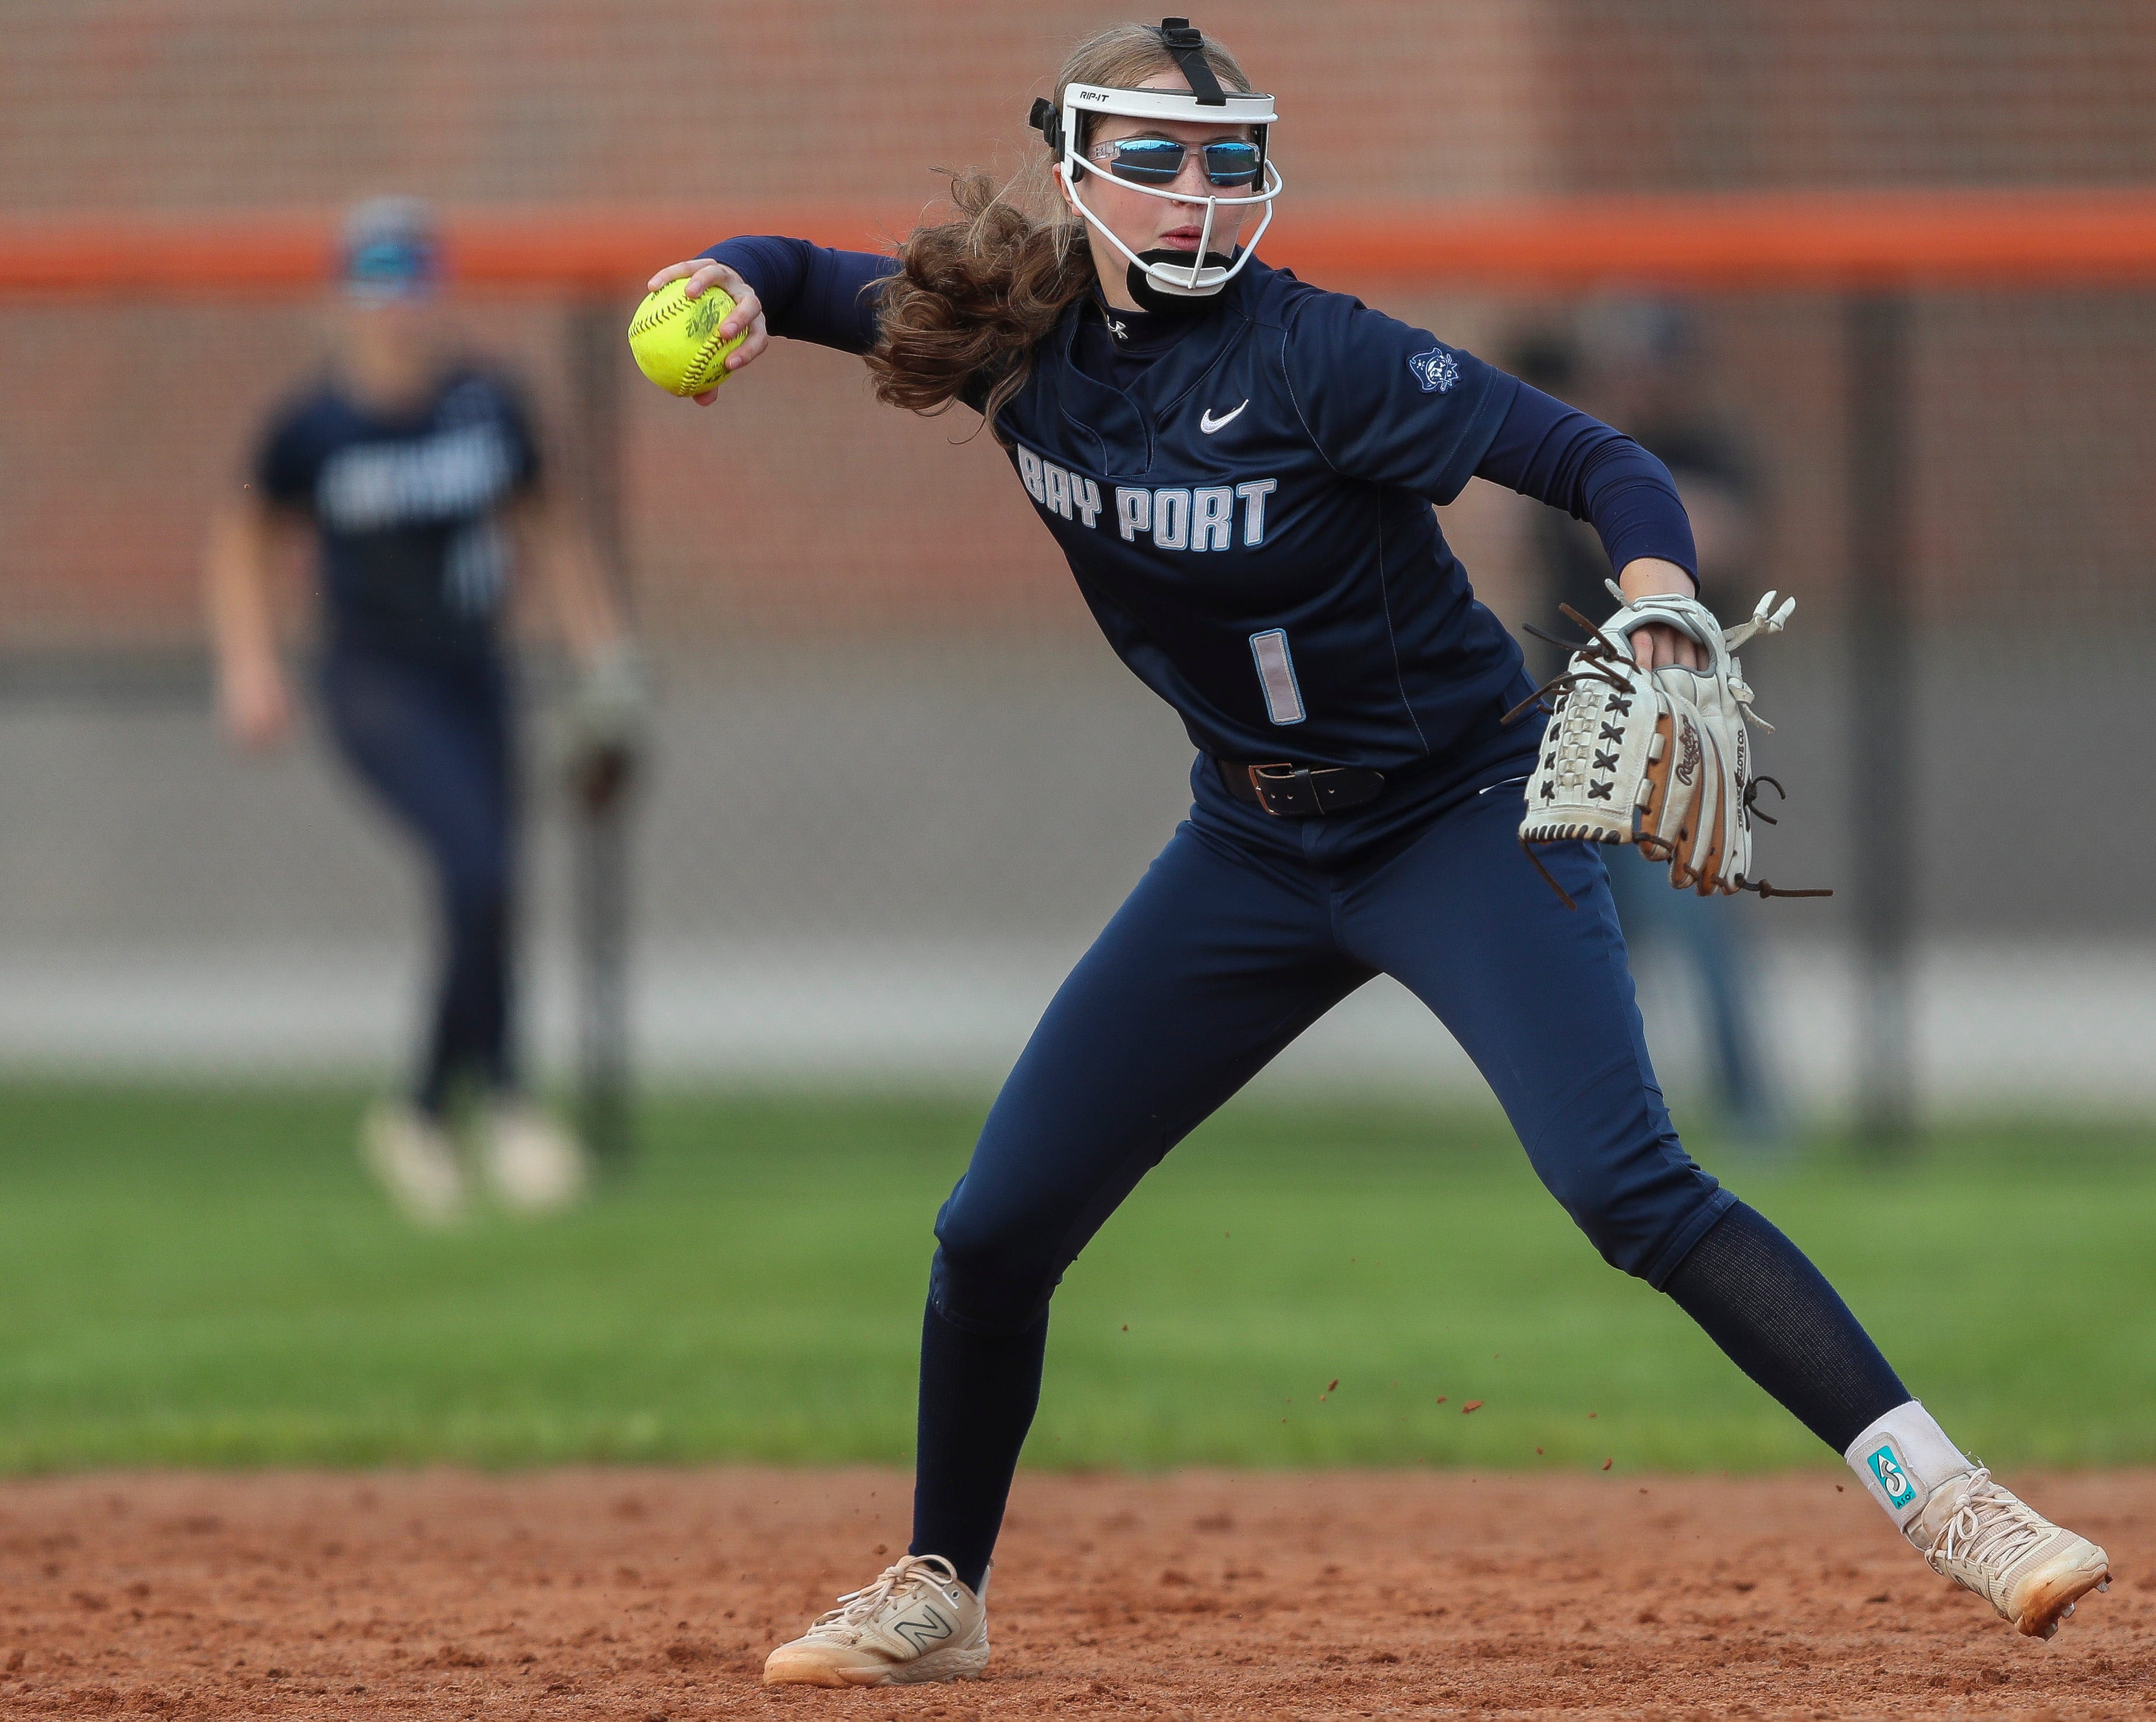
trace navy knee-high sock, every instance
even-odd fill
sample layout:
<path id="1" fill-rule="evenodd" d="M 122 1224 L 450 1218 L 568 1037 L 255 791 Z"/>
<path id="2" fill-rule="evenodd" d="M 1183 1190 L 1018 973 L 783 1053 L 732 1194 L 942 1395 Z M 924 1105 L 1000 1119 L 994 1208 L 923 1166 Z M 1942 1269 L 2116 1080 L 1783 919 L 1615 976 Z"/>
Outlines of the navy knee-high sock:
<path id="1" fill-rule="evenodd" d="M 1738 1202 L 1707 1232 L 1663 1287 L 1742 1370 L 1837 1453 L 1843 1453 L 1873 1421 L 1912 1398 L 1883 1356 L 1826 1279 L 1795 1245 L 1756 1211 Z"/>
<path id="2" fill-rule="evenodd" d="M 932 1302 L 925 1312 L 921 1367 L 912 1555 L 939 1555 L 951 1561 L 962 1581 L 978 1591 L 994 1547 L 1021 1448 L 1038 1405 L 1049 1318 L 1016 1335 L 980 1335 L 959 1328 L 939 1315 Z"/>
<path id="3" fill-rule="evenodd" d="M 444 951 L 431 1034 L 416 1098 L 421 1110 L 439 1115 L 446 1109 L 454 1084 L 461 1078 L 476 1079 L 496 1093 L 512 1086 L 514 1074 L 510 1048 L 511 904 L 506 889 L 444 891 Z"/>

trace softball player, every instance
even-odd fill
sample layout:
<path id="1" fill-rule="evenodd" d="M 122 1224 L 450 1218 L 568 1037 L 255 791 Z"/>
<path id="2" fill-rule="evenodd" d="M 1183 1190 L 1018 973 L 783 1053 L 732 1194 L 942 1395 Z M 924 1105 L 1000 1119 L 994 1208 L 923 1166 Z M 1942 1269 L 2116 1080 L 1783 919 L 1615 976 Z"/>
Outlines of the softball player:
<path id="1" fill-rule="evenodd" d="M 336 351 L 331 373 L 281 409 L 262 438 L 249 485 L 215 518 L 206 558 L 207 589 L 223 715 L 235 741 L 251 749 L 275 745 L 290 728 L 290 704 L 267 592 L 276 541 L 311 533 L 318 550 L 325 627 L 317 686 L 327 726 L 346 764 L 424 851 L 439 901 L 439 980 L 429 1034 L 408 1104 L 377 1107 L 362 1126 L 362 1156 L 396 1202 L 416 1219 L 437 1223 L 455 1219 L 468 1205 L 467 1176 L 447 1120 L 452 1097 L 466 1083 L 484 1099 L 481 1166 L 506 1206 L 536 1212 L 573 1202 L 586 1181 L 580 1145 L 521 1094 L 513 1058 L 511 956 L 516 836 L 511 691 L 497 633 L 517 538 L 546 574 L 585 673 L 576 702 L 582 746 L 623 747 L 633 738 L 636 677 L 608 596 L 583 540 L 542 484 L 536 440 L 516 391 L 501 377 L 444 356 L 433 321 L 436 243 L 424 209 L 404 199 L 362 204 L 347 223 Z"/>
<path id="2" fill-rule="evenodd" d="M 1050 1296 L 1065 1268 L 1151 1166 L 1330 1006 L 1381 971 L 1418 993 L 1477 1061 L 1547 1185 L 1609 1262 L 1667 1292 L 1745 1371 L 1839 1453 L 1936 1569 L 1983 1594 L 2025 1632 L 2043 1633 L 2108 1571 L 2102 1550 L 2037 1516 L 1952 1445 L 1804 1254 L 1685 1153 L 1650 1069 L 1601 858 L 1581 843 L 1543 852 L 1578 910 L 1568 913 L 1515 843 L 1537 728 L 1499 721 L 1529 690 L 1517 648 L 1475 597 L 1433 515 L 1476 474 L 1563 507 L 1594 524 L 1630 597 L 1694 591 L 1691 532 L 1666 469 L 1628 438 L 1424 333 L 1254 260 L 1281 177 L 1269 149 L 1275 110 L 1220 47 L 1173 19 L 1109 28 L 1075 50 L 1033 120 L 1048 143 L 1054 215 L 1042 219 L 973 175 L 957 183 L 958 218 L 914 233 L 894 261 L 773 238 L 736 238 L 654 278 L 723 284 L 739 302 L 721 331 L 748 331 L 732 366 L 755 362 L 773 332 L 865 354 L 884 401 L 925 412 L 958 401 L 984 413 L 1111 643 L 1137 676 L 1179 712 L 1195 745 L 1192 811 L 1050 1006 L 988 1116 L 968 1169 L 941 1212 L 923 1331 L 914 1528 L 910 1552 L 767 1658 L 764 1681 L 835 1686 L 955 1678 L 986 1667 L 988 1570 L 1011 1479 L 1038 1398 Z M 1697 663 L 1691 641 L 1663 629 L 1640 640 L 1642 663 Z"/>

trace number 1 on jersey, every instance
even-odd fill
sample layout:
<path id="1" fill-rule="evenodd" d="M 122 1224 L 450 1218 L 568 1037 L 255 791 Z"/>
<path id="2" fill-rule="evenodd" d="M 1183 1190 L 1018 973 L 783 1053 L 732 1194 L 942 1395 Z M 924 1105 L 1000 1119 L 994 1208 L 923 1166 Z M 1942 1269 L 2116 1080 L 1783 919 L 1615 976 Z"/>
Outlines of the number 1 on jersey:
<path id="1" fill-rule="evenodd" d="M 1276 628 L 1254 633 L 1250 639 L 1270 722 L 1278 726 L 1301 722 L 1306 716 L 1300 695 L 1285 630 Z"/>

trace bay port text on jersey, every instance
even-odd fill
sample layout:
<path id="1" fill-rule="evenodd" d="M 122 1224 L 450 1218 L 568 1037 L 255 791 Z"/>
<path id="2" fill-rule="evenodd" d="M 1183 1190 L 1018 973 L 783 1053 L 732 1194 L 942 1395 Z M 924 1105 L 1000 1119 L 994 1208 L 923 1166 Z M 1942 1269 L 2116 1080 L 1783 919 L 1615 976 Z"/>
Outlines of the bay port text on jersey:
<path id="1" fill-rule="evenodd" d="M 1115 522 L 1122 541 L 1134 543 L 1141 533 L 1147 534 L 1157 548 L 1173 550 L 1226 551 L 1237 541 L 1246 548 L 1264 544 L 1266 498 L 1277 489 L 1277 480 L 1270 478 L 1226 485 L 1146 488 L 1116 486 L 1113 492 Z M 1096 529 L 1104 510 L 1100 483 L 1045 459 L 1021 443 L 1014 450 L 1020 476 L 1033 500 L 1045 511 Z"/>
<path id="2" fill-rule="evenodd" d="M 338 530 L 362 531 L 451 520 L 490 509 L 514 486 L 517 468 L 514 452 L 499 424 L 490 422 L 459 426 L 418 439 L 353 443 L 337 451 L 323 462 L 315 500 L 322 520 Z"/>

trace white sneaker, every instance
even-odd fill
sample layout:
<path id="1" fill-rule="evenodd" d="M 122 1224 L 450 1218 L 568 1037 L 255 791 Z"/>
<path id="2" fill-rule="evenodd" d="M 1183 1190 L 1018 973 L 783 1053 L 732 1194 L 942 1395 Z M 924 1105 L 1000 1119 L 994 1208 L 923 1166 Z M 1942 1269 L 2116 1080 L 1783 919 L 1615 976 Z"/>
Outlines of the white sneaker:
<path id="1" fill-rule="evenodd" d="M 1939 1485 L 1906 1532 L 1934 1570 L 1984 1597 L 2023 1634 L 2049 1639 L 2082 1595 L 2109 1587 L 2108 1556 L 2103 1549 L 2043 1518 L 1994 1479 L 1982 1466 Z"/>
<path id="2" fill-rule="evenodd" d="M 409 1105 L 383 1102 L 372 1107 L 362 1125 L 360 1146 L 362 1161 L 405 1216 L 419 1224 L 439 1227 L 451 1224 L 462 1217 L 467 1207 L 466 1176 L 453 1142 L 437 1121 Z"/>
<path id="3" fill-rule="evenodd" d="M 763 1684 L 803 1684 L 833 1688 L 945 1681 L 979 1676 L 990 1658 L 985 1612 L 986 1579 L 978 1595 L 959 1581 L 951 1564 L 941 1556 L 907 1556 L 886 1569 L 871 1586 L 839 1598 L 839 1607 L 822 1616 L 803 1637 L 777 1648 L 768 1657 L 762 1673 Z"/>
<path id="4" fill-rule="evenodd" d="M 484 1125 L 482 1163 L 493 1190 L 504 1206 L 527 1215 L 554 1212 L 572 1206 L 584 1195 L 589 1177 L 584 1151 L 573 1135 L 550 1115 L 526 1101 L 499 1101 L 489 1109 Z"/>

